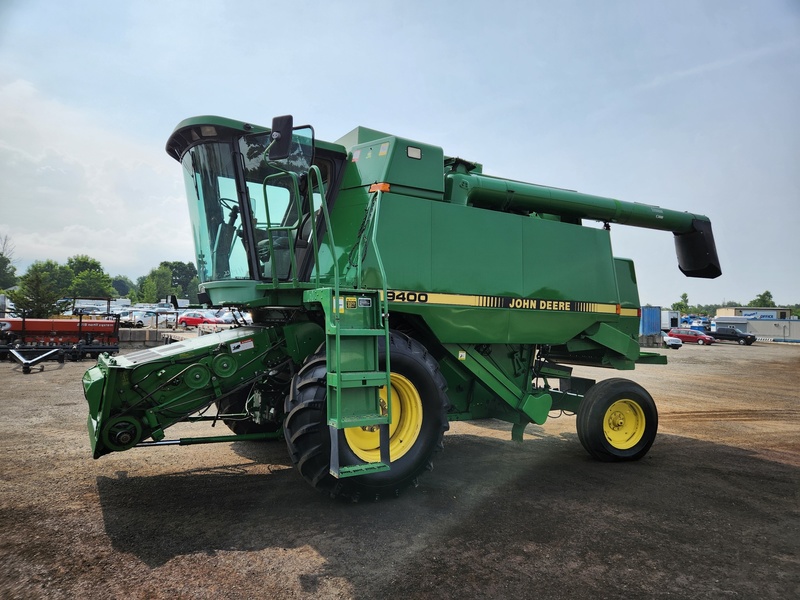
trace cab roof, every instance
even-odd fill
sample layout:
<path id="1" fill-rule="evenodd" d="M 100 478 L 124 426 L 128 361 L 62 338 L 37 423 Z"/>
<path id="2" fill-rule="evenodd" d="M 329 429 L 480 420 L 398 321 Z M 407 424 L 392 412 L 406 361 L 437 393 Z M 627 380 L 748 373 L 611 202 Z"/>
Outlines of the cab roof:
<path id="1" fill-rule="evenodd" d="M 225 140 L 244 134 L 264 133 L 271 132 L 270 128 L 228 118 L 209 115 L 188 118 L 180 122 L 173 131 L 166 144 L 166 152 L 179 162 L 188 148 L 204 141 Z M 341 144 L 334 144 L 315 139 L 315 146 L 337 152 L 346 153 L 346 149 Z"/>

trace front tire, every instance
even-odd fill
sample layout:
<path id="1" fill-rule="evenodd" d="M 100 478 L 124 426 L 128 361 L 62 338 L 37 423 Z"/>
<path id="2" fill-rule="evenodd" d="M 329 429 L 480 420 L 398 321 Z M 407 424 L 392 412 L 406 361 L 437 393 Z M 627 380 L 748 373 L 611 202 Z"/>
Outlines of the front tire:
<path id="1" fill-rule="evenodd" d="M 619 378 L 612 378 L 597 383 L 589 389 L 581 402 L 576 423 L 578 436 L 586 451 L 596 459 L 606 462 L 631 461 L 640 459 L 648 452 L 654 441 L 658 426 L 658 415 L 654 400 L 644 388 L 632 381 Z"/>
<path id="2" fill-rule="evenodd" d="M 405 488 L 417 485 L 418 478 L 424 471 L 432 469 L 432 456 L 443 448 L 443 434 L 448 429 L 446 384 L 436 362 L 419 342 L 397 332 L 391 332 L 389 342 L 390 350 L 393 422 L 390 426 L 390 470 L 336 480 L 330 473 L 330 430 L 327 424 L 327 368 L 324 350 L 309 357 L 292 381 L 291 390 L 285 404 L 284 433 L 292 463 L 308 483 L 333 497 L 345 497 L 354 500 L 396 496 Z M 358 427 L 338 431 L 339 461 L 342 466 L 379 461 L 378 432 Z M 379 343 L 379 368 L 385 368 L 385 342 L 381 339 Z"/>
<path id="3" fill-rule="evenodd" d="M 739 345 L 744 345 L 746 344 L 746 340 L 744 339 L 739 339 L 738 342 Z"/>

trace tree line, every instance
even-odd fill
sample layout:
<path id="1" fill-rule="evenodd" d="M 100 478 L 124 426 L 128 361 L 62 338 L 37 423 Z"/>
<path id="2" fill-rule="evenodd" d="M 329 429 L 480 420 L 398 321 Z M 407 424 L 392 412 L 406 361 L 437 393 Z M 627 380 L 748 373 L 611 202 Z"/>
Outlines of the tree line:
<path id="1" fill-rule="evenodd" d="M 719 308 L 732 307 L 743 307 L 768 308 L 777 306 L 770 291 L 766 290 L 748 302 L 744 304 L 737 301 L 728 301 L 722 304 L 697 305 L 690 305 L 687 292 L 682 294 L 680 300 L 671 305 L 671 310 L 679 311 L 683 314 L 705 315 L 710 316 L 714 316 Z M 800 317 L 800 304 L 786 306 L 785 308 L 791 308 L 793 315 Z"/>
<path id="2" fill-rule="evenodd" d="M 163 261 L 146 275 L 138 278 L 135 283 L 123 275 L 111 276 L 106 273 L 99 261 L 87 255 L 80 254 L 68 258 L 65 264 L 50 260 L 33 262 L 23 275 L 18 277 L 13 262 L 13 245 L 7 235 L 0 237 L 0 290 L 10 290 L 5 292 L 15 306 L 16 311 L 30 318 L 45 318 L 64 311 L 69 307 L 71 298 L 128 298 L 133 303 L 155 303 L 172 295 L 187 299 L 196 304 L 199 282 L 195 266 L 192 262 Z"/>

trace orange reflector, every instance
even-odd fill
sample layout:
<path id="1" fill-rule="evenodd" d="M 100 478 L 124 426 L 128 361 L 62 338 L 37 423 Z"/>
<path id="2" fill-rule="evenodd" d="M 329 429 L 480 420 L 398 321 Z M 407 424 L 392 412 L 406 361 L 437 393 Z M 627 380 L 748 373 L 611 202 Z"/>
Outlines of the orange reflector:
<path id="1" fill-rule="evenodd" d="M 617 315 L 621 315 L 621 306 L 622 305 L 618 304 L 616 306 L 616 313 Z"/>
<path id="2" fill-rule="evenodd" d="M 370 193 L 375 192 L 390 192 L 390 183 L 375 183 L 370 186 L 369 191 Z"/>

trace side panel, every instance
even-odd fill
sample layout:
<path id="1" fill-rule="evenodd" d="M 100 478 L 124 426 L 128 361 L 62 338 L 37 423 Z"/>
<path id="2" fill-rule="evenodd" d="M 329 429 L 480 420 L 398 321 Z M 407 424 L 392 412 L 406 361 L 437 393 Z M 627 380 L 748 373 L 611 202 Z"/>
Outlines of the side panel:
<path id="1" fill-rule="evenodd" d="M 638 339 L 640 322 L 640 304 L 635 270 L 633 261 L 629 259 L 615 258 L 614 263 L 619 290 L 620 300 L 620 321 L 617 327 L 634 339 Z"/>
<path id="2" fill-rule="evenodd" d="M 443 343 L 564 343 L 597 321 L 617 322 L 616 305 L 620 302 L 608 231 L 536 218 L 430 201 L 393 194 L 383 194 L 378 237 L 389 289 L 426 292 L 428 302 L 394 302 L 391 310 L 420 314 Z M 366 285 L 379 287 L 374 258 L 368 255 L 365 261 Z M 519 299 L 530 299 L 538 302 L 514 302 Z"/>
<path id="3" fill-rule="evenodd" d="M 431 231 L 433 254 L 431 258 L 433 274 L 433 291 L 450 292 L 466 294 L 493 295 L 525 297 L 523 259 L 529 250 L 523 246 L 523 218 L 514 215 L 442 203 L 432 204 L 432 222 Z M 395 288 L 394 279 L 389 280 Z"/>
<path id="4" fill-rule="evenodd" d="M 392 186 L 413 189 L 415 195 L 423 195 L 432 199 L 441 199 L 444 189 L 444 180 L 442 169 L 444 158 L 441 148 L 393 136 L 387 136 L 364 143 L 355 145 L 351 149 L 348 168 L 345 174 L 343 189 L 368 185 L 378 182 L 388 183 Z"/>
<path id="5" fill-rule="evenodd" d="M 364 221 L 366 207 L 368 200 L 368 191 L 364 188 L 357 187 L 340 191 L 336 198 L 334 207 L 330 214 L 332 228 L 334 232 L 335 252 L 336 256 L 332 257 L 329 248 L 330 235 L 326 231 L 320 240 L 319 247 L 319 261 L 313 268 L 311 276 L 312 282 L 318 272 L 324 281 L 333 282 L 333 265 L 336 264 L 340 274 L 347 272 L 351 251 L 353 244 L 357 243 L 359 231 Z M 353 167 L 348 167 L 349 172 Z"/>

